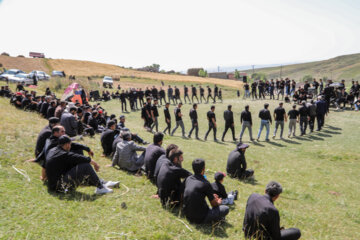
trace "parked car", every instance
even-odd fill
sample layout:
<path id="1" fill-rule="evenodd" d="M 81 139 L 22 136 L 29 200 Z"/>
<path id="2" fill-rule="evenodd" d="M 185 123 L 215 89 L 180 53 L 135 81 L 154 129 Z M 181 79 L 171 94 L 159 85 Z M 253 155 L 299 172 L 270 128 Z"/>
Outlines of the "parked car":
<path id="1" fill-rule="evenodd" d="M 65 75 L 64 71 L 54 71 L 56 70 L 52 71 L 52 72 L 51 76 L 56 77 L 56 76 L 61 77 L 65 77 Z"/>
<path id="2" fill-rule="evenodd" d="M 8 77 L 9 82 L 18 83 L 24 83 L 28 85 L 33 84 L 33 79 L 28 75 L 30 74 L 22 73 L 18 73 L 18 74 L 10 76 L 11 77 Z"/>
<path id="3" fill-rule="evenodd" d="M 112 88 L 113 82 L 113 81 L 112 77 L 106 76 L 103 78 L 103 86 L 105 87 L 109 86 L 109 88 Z"/>
<path id="4" fill-rule="evenodd" d="M 34 74 L 36 74 L 36 75 L 39 81 L 40 80 L 49 80 L 51 77 L 49 75 L 42 71 L 37 71 L 35 70 L 29 73 L 29 77 L 33 78 Z"/>
<path id="5" fill-rule="evenodd" d="M 22 73 L 26 73 L 18 69 L 10 69 L 6 71 L 0 75 L 0 80 L 4 80 L 9 79 L 9 77 L 15 76 L 17 74 Z"/>

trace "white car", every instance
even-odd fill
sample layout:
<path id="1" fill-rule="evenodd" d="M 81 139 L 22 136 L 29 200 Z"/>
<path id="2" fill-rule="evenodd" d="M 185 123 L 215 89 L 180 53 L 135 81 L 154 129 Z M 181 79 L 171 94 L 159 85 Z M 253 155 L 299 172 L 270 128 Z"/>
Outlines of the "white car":
<path id="1" fill-rule="evenodd" d="M 16 75 L 17 74 L 22 73 L 26 73 L 18 69 L 10 69 L 6 71 L 0 75 L 0 80 L 5 80 L 10 78 L 8 77 L 12 77 Z"/>
<path id="2" fill-rule="evenodd" d="M 105 88 L 108 84 L 109 87 L 113 85 L 113 81 L 112 77 L 106 76 L 103 78 L 103 85 Z"/>
<path id="3" fill-rule="evenodd" d="M 28 85 L 33 84 L 33 80 L 34 79 L 30 78 L 29 74 L 23 73 L 18 73 L 18 74 L 10 76 L 11 77 L 8 77 L 9 82 L 18 83 L 24 83 Z"/>
<path id="4" fill-rule="evenodd" d="M 65 75 L 64 71 L 54 71 L 56 70 L 52 71 L 52 76 L 54 77 L 58 76 L 59 77 L 65 77 Z"/>
<path id="5" fill-rule="evenodd" d="M 30 79 L 31 77 L 32 79 L 35 73 L 36 75 L 39 81 L 40 80 L 49 80 L 51 77 L 49 75 L 42 71 L 37 71 L 35 70 L 29 73 L 29 75 Z"/>

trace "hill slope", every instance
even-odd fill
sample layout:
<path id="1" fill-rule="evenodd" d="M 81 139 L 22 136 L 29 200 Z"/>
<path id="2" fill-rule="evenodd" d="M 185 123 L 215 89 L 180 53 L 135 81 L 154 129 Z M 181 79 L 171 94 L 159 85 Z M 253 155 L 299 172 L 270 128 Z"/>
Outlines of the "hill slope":
<path id="1" fill-rule="evenodd" d="M 346 55 L 340 56 L 326 60 L 299 64 L 295 64 L 282 66 L 282 77 L 288 77 L 292 79 L 298 80 L 302 79 L 306 75 L 310 75 L 316 78 L 322 78 L 324 77 L 331 78 L 334 80 L 339 80 L 343 79 L 348 80 L 360 80 L 360 54 L 352 54 L 350 55 Z M 266 68 L 255 69 L 255 72 L 261 73 L 265 73 L 268 78 L 279 78 L 280 74 L 280 67 L 272 67 Z M 252 74 L 252 70 L 245 70 L 248 74 Z"/>

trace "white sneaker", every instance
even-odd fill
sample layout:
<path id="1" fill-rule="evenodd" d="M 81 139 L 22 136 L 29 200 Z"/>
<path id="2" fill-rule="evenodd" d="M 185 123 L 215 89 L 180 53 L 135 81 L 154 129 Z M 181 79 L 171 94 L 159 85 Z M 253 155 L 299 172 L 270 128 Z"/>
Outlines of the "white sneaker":
<path id="1" fill-rule="evenodd" d="M 113 190 L 108 188 L 104 186 L 102 187 L 104 188 L 96 188 L 95 193 L 96 194 L 100 194 L 98 195 L 103 194 L 112 193 L 113 191 Z"/>
<path id="2" fill-rule="evenodd" d="M 104 187 L 109 188 L 119 188 L 120 186 L 119 184 L 121 183 L 118 181 L 116 182 L 108 181 L 104 184 L 103 185 Z"/>

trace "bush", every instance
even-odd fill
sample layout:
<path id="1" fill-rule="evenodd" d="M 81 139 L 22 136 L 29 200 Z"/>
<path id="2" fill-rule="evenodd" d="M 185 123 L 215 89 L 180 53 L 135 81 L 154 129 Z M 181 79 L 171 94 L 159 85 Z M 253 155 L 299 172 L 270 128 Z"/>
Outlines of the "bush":
<path id="1" fill-rule="evenodd" d="M 261 80 L 266 81 L 267 79 L 267 78 L 266 74 L 262 73 L 253 73 L 251 76 L 252 79 L 255 80 Z"/>
<path id="2" fill-rule="evenodd" d="M 24 58 L 24 55 L 20 55 L 16 56 L 19 57 Z"/>
<path id="3" fill-rule="evenodd" d="M 198 76 L 201 77 L 207 77 L 208 75 L 207 71 L 202 69 L 200 71 L 199 69 Z"/>
<path id="4" fill-rule="evenodd" d="M 314 78 L 310 75 L 305 75 L 303 78 L 304 83 L 306 81 L 307 81 L 311 82 L 313 79 Z"/>
<path id="5" fill-rule="evenodd" d="M 204 69 L 202 68 L 191 68 L 187 70 L 187 75 L 192 76 L 199 76 L 199 71 Z"/>
<path id="6" fill-rule="evenodd" d="M 5 52 L 4 52 L 0 54 L 3 56 L 9 56 L 11 55 Z"/>

